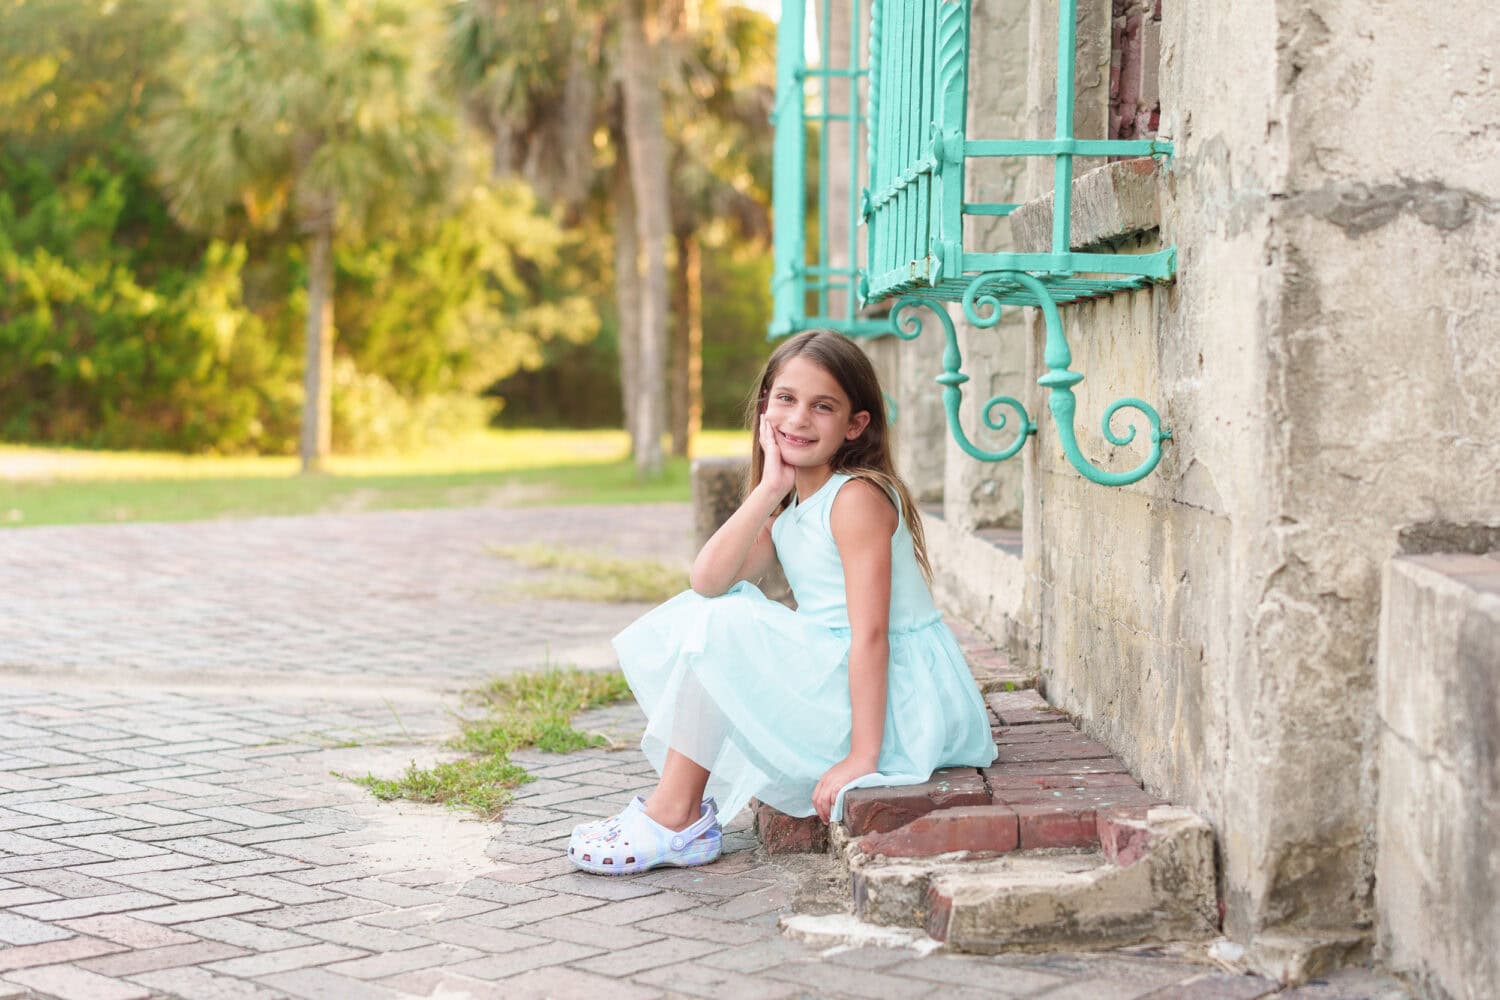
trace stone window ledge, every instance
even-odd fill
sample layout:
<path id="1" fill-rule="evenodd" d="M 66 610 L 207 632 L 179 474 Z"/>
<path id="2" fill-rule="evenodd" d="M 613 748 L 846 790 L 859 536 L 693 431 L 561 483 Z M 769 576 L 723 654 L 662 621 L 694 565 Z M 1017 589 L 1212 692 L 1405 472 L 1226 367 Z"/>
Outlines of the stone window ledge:
<path id="1" fill-rule="evenodd" d="M 1071 250 L 1078 251 L 1109 247 L 1160 227 L 1159 186 L 1163 167 L 1152 157 L 1142 157 L 1108 164 L 1089 171 L 1074 179 L 1072 199 Z M 1024 253 L 1051 253 L 1053 194 L 1049 194 L 1023 203 L 1010 216 L 1016 251 Z"/>

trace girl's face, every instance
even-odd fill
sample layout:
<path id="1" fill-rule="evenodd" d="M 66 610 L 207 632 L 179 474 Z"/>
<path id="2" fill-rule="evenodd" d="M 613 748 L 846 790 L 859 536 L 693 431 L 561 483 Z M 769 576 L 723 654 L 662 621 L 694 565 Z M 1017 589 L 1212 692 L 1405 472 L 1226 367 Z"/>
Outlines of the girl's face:
<path id="1" fill-rule="evenodd" d="M 828 465 L 843 442 L 858 438 L 870 421 L 870 414 L 865 411 L 851 413 L 851 402 L 836 380 L 824 368 L 798 354 L 788 360 L 772 380 L 767 400 L 765 414 L 777 441 L 782 458 L 787 464 L 800 468 Z"/>

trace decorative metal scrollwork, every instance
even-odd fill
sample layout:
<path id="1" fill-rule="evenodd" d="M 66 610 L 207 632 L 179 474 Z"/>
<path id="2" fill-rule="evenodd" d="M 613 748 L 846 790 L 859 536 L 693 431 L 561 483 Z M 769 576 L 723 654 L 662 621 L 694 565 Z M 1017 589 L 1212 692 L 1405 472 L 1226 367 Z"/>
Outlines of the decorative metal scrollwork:
<path id="1" fill-rule="evenodd" d="M 942 303 L 935 299 L 921 296 L 907 296 L 897 302 L 890 315 L 893 333 L 902 339 L 913 340 L 925 329 L 922 319 L 915 314 L 915 309 L 924 309 L 939 320 L 945 335 L 944 372 L 935 379 L 943 386 L 943 400 L 950 432 L 962 450 L 973 458 L 990 462 L 1002 461 L 1016 455 L 1037 429 L 1023 405 L 1013 397 L 998 395 L 988 400 L 981 409 L 982 421 L 992 430 L 1003 431 L 1008 423 L 1008 416 L 1002 412 L 996 417 L 997 408 L 1003 406 L 1014 410 L 1020 421 L 1020 428 L 1014 441 L 1001 451 L 991 451 L 979 448 L 969 439 L 962 426 L 959 413 L 962 396 L 961 386 L 970 378 L 961 372 L 962 361 L 954 325 Z"/>
<path id="2" fill-rule="evenodd" d="M 999 296 L 984 287 L 1000 284 L 1029 293 L 1042 311 L 1046 327 L 1045 363 L 1050 370 L 1037 381 L 1049 390 L 1049 403 L 1065 455 L 1076 470 L 1092 482 L 1107 486 L 1121 486 L 1136 482 L 1152 472 L 1162 459 L 1162 441 L 1171 439 L 1171 432 L 1163 428 L 1158 412 L 1145 401 L 1131 397 L 1116 400 L 1105 411 L 1102 422 L 1103 436 L 1113 446 L 1126 446 L 1134 440 L 1137 428 L 1131 423 L 1122 435 L 1115 433 L 1111 425 L 1112 418 L 1120 409 L 1133 409 L 1142 414 L 1150 424 L 1151 447 L 1147 456 L 1136 468 L 1123 472 L 1110 472 L 1097 467 L 1084 457 L 1078 445 L 1075 429 L 1076 401 L 1072 387 L 1083 380 L 1084 375 L 1070 370 L 1071 354 L 1057 306 L 1046 283 L 1025 271 L 987 272 L 970 281 L 961 299 L 967 320 L 980 328 L 992 327 L 999 322 L 1001 307 Z"/>

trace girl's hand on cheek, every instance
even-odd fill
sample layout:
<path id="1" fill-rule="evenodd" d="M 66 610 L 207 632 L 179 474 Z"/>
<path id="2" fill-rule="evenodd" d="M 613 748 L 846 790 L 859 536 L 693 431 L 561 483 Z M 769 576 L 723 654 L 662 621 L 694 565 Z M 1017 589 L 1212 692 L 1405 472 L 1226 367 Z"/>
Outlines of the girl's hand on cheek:
<path id="1" fill-rule="evenodd" d="M 795 469 L 783 461 L 775 435 L 766 416 L 762 414 L 760 418 L 759 438 L 764 456 L 762 475 L 762 484 L 779 495 L 783 495 L 791 489 L 795 481 Z"/>

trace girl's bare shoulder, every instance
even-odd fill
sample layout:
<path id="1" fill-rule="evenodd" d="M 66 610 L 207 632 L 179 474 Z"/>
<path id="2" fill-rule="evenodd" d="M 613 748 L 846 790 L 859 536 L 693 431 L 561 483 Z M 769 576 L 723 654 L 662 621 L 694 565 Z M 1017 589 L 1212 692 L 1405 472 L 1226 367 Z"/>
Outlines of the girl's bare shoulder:
<path id="1" fill-rule="evenodd" d="M 898 519 L 897 512 L 890 497 L 876 483 L 856 477 L 839 487 L 830 511 L 830 525 L 837 541 L 844 533 L 862 535 L 882 529 L 887 536 L 895 531 Z"/>

